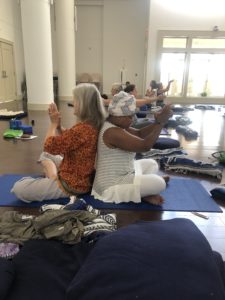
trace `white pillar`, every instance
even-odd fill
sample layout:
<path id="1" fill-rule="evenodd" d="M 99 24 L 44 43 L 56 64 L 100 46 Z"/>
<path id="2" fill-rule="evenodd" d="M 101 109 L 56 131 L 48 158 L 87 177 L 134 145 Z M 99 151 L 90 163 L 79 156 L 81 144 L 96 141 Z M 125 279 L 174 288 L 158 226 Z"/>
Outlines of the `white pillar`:
<path id="1" fill-rule="evenodd" d="M 52 56 L 51 33 L 50 10 L 50 0 L 21 0 L 22 31 L 23 35 L 26 77 L 28 98 L 28 109 L 46 109 L 53 100 L 54 99 L 53 92 L 53 77 Z"/>
<path id="2" fill-rule="evenodd" d="M 58 75 L 58 94 L 60 100 L 72 100 L 72 88 L 76 85 L 75 56 L 75 37 L 74 14 L 74 0 L 55 0 L 55 8 L 56 30 L 57 57 Z"/>

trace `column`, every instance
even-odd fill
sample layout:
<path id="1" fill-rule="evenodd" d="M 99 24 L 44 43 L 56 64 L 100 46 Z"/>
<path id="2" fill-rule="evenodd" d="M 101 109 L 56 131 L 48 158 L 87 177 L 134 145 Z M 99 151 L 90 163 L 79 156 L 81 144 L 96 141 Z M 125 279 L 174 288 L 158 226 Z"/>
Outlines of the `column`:
<path id="1" fill-rule="evenodd" d="M 75 36 L 74 13 L 75 9 L 74 4 L 74 0 L 55 0 L 55 6 L 56 34 L 57 56 L 58 78 L 58 84 L 59 90 L 58 92 L 60 100 L 72 100 L 72 88 L 76 85 L 75 56 Z"/>
<path id="2" fill-rule="evenodd" d="M 40 110 L 44 109 L 45 110 L 54 99 L 53 92 L 53 78 L 52 55 L 51 32 L 50 9 L 50 0 L 21 0 L 21 7 L 22 27 L 25 63 L 25 71 L 27 87 L 28 101 L 28 109 Z"/>

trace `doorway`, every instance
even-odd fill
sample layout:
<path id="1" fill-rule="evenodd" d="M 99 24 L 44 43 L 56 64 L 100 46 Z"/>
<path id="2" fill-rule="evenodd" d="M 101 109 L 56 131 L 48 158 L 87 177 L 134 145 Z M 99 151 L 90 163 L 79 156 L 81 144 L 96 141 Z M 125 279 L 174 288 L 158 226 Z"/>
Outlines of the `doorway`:
<path id="1" fill-rule="evenodd" d="M 14 55 L 13 46 L 11 43 L 0 41 L 0 102 L 10 101 L 11 100 L 15 100 L 16 98 L 16 85 L 15 72 Z"/>

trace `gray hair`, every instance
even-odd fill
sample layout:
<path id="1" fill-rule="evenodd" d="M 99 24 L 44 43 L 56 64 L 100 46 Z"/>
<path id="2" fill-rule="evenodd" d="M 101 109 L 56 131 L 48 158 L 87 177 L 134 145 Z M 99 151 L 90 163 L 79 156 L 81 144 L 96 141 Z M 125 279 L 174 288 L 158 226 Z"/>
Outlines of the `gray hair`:
<path id="1" fill-rule="evenodd" d="M 119 83 L 114 83 L 113 82 L 111 90 L 112 89 L 115 93 L 113 94 L 116 94 L 123 90 L 123 86 Z"/>
<path id="2" fill-rule="evenodd" d="M 73 90 L 73 95 L 79 105 L 79 115 L 78 117 L 80 121 L 87 121 L 91 123 L 92 125 L 98 129 L 101 127 L 107 116 L 107 113 L 104 106 L 100 93 L 97 88 L 94 84 L 86 83 L 81 83 L 76 86 Z"/>

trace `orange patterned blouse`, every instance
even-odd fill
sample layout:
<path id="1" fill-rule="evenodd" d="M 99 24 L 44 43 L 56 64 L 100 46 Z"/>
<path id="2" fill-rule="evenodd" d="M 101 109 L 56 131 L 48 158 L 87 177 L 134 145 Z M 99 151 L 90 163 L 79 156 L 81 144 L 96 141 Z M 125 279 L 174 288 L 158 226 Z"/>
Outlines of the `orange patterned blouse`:
<path id="1" fill-rule="evenodd" d="M 81 122 L 68 129 L 66 129 L 61 135 L 57 136 L 52 136 L 47 139 L 44 145 L 44 151 L 48 152 L 54 155 L 63 155 L 63 160 L 59 168 L 59 176 L 71 189 L 81 193 L 89 191 L 92 185 L 91 180 L 94 169 L 97 145 L 98 134 L 98 130 L 88 123 L 86 122 Z"/>

